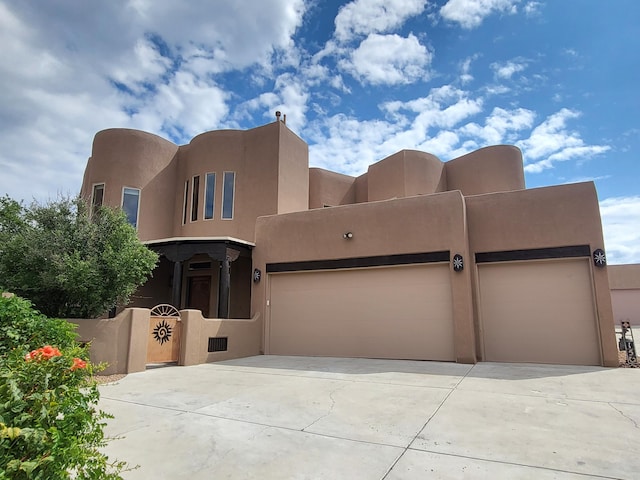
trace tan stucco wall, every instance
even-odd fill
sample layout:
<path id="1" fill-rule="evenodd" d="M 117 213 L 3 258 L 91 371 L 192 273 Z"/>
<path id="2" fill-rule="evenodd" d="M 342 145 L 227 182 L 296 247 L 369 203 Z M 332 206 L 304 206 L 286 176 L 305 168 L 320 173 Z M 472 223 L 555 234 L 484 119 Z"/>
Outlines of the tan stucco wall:
<path id="1" fill-rule="evenodd" d="M 451 250 L 451 254 L 459 253 L 468 258 L 463 197 L 457 192 L 447 192 L 439 194 L 314 210 L 290 214 L 259 218 L 256 227 L 256 247 L 253 252 L 254 266 L 266 272 L 266 263 L 290 262 L 307 260 L 334 259 Z M 475 362 L 475 344 L 473 328 L 470 275 L 466 269 L 461 273 L 451 273 L 451 280 L 456 343 L 456 358 L 462 362 Z M 268 287 L 268 275 L 264 274 L 260 284 L 254 284 L 252 299 L 252 312 L 263 314 L 268 322 L 265 291 Z M 353 232 L 353 238 L 347 241 L 343 238 L 344 232 Z"/>
<path id="2" fill-rule="evenodd" d="M 445 163 L 447 190 L 460 190 L 465 196 L 496 192 L 525 189 L 525 185 L 522 153 L 517 147 L 508 145 L 497 145 L 483 148 L 449 161 Z"/>
<path id="3" fill-rule="evenodd" d="M 612 265 L 607 267 L 610 287 L 614 318 L 616 326 L 620 326 L 621 321 L 628 320 L 635 326 L 640 326 L 640 264 L 630 264 L 626 265 Z"/>
<path id="4" fill-rule="evenodd" d="M 247 131 L 228 130 L 208 132 L 195 137 L 186 148 L 182 149 L 179 173 L 180 200 L 175 202 L 175 228 L 173 237 L 186 237 L 227 236 L 253 242 L 255 218 L 260 215 L 277 213 L 278 151 L 278 124 L 270 124 L 259 128 Z M 192 188 L 192 177 L 200 174 L 200 187 L 198 220 L 192 223 L 190 212 L 187 216 L 187 222 L 182 225 L 184 183 L 188 179 Z M 226 171 L 235 172 L 234 210 L 233 219 L 222 219 L 223 178 Z M 203 220 L 205 192 L 205 174 L 216 172 L 214 219 Z"/>
<path id="5" fill-rule="evenodd" d="M 625 265 L 608 265 L 607 270 L 611 290 L 614 290 L 640 289 L 640 264 L 627 264 Z"/>
<path id="6" fill-rule="evenodd" d="M 86 342 L 91 342 L 90 351 L 90 360 L 96 364 L 104 362 L 108 365 L 102 374 L 131 373 L 144 370 L 146 363 L 147 344 L 149 328 L 149 310 L 140 308 L 128 308 L 112 319 L 72 319 L 68 321 L 77 325 L 77 332 L 79 336 L 79 341 Z"/>
<path id="7" fill-rule="evenodd" d="M 197 310 L 181 310 L 182 324 L 182 342 L 179 363 L 181 365 L 191 365 L 256 355 L 260 353 L 260 345 L 262 333 L 262 323 L 259 315 L 254 315 L 253 319 L 207 319 L 203 317 L 201 312 Z M 228 351 L 208 353 L 208 337 L 228 337 Z"/>
<path id="8" fill-rule="evenodd" d="M 93 185 L 97 183 L 105 183 L 104 204 L 120 207 L 122 203 L 123 187 L 141 188 L 138 227 L 138 233 L 141 240 L 164 238 L 172 235 L 174 220 L 172 215 L 176 193 L 175 184 L 178 146 L 153 134 L 129 129 L 109 129 L 96 133 L 93 144 L 92 155 L 88 162 L 80 195 L 89 200 L 92 194 Z"/>
<path id="9" fill-rule="evenodd" d="M 433 155 L 428 153 L 412 150 L 403 150 L 370 166 L 368 170 L 368 200 L 372 201 L 435 193 L 447 190 L 447 186 L 443 162 Z"/>
<path id="10" fill-rule="evenodd" d="M 93 152 L 85 171 L 81 195 L 90 200 L 93 184 L 105 183 L 104 204 L 121 206 L 123 187 L 141 188 L 137 235 L 144 241 L 181 237 L 232 237 L 253 243 L 255 220 L 258 216 L 308 209 L 308 145 L 287 128 L 283 122 L 274 122 L 251 130 L 226 130 L 207 132 L 197 136 L 187 145 L 178 146 L 157 136 L 144 132 L 126 129 L 112 129 L 99 132 L 94 139 Z M 223 178 L 226 171 L 235 173 L 233 219 L 222 219 Z M 206 173 L 216 173 L 214 219 L 204 220 Z M 191 221 L 191 211 L 194 176 L 199 176 L 197 221 Z M 183 226 L 184 186 L 188 179 L 189 185 L 187 220 Z"/>
<path id="11" fill-rule="evenodd" d="M 328 206 L 336 206 L 356 203 L 356 178 L 322 169 L 318 168 L 309 168 L 309 209 L 321 208 Z"/>
<path id="12" fill-rule="evenodd" d="M 593 182 L 574 184 L 466 197 L 470 247 L 472 253 L 583 245 L 589 245 L 591 251 L 604 246 L 597 195 Z M 592 261 L 591 266 L 597 312 L 597 318 L 605 366 L 617 366 L 617 352 L 615 344 L 613 318 L 607 268 L 595 268 Z"/>
<path id="13" fill-rule="evenodd" d="M 281 122 L 274 122 L 279 130 L 278 181 L 277 187 L 278 191 L 278 200 L 277 213 L 286 213 L 307 210 L 309 206 L 309 178 L 308 145 Z M 262 188 L 259 184 L 256 188 Z"/>

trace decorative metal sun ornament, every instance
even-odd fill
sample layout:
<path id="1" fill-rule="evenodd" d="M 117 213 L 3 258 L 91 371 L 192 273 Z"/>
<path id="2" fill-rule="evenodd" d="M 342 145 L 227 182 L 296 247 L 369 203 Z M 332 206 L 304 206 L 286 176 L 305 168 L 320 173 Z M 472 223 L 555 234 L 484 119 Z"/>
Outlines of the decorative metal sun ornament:
<path id="1" fill-rule="evenodd" d="M 462 271 L 464 267 L 464 263 L 463 258 L 460 254 L 455 254 L 453 258 L 453 267 L 454 271 L 458 272 Z"/>
<path id="2" fill-rule="evenodd" d="M 598 267 L 602 267 L 606 266 L 606 256 L 603 250 L 601 249 L 597 249 L 593 251 L 593 256 L 594 264 Z"/>
<path id="3" fill-rule="evenodd" d="M 261 272 L 260 270 L 256 268 L 253 273 L 253 280 L 256 284 L 257 283 L 260 281 L 261 277 Z"/>
<path id="4" fill-rule="evenodd" d="M 168 342 L 172 334 L 172 327 L 164 320 L 163 320 L 157 324 L 153 331 L 154 339 L 162 345 L 166 342 Z"/>

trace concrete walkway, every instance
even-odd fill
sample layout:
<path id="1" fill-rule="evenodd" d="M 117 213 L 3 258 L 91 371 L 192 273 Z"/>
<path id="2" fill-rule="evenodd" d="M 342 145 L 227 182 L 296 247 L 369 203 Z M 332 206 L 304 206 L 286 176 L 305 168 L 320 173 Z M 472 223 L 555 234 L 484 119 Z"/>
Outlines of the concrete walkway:
<path id="1" fill-rule="evenodd" d="M 368 480 L 429 479 L 636 479 L 640 478 L 640 369 L 629 369 L 481 363 L 474 366 L 435 362 L 260 356 L 192 367 L 166 367 L 129 375 L 119 383 L 101 386 L 101 408 L 115 415 L 107 427 L 108 435 L 125 437 L 111 442 L 105 450 L 111 456 L 141 467 L 124 475 L 125 479 L 364 479 Z"/>

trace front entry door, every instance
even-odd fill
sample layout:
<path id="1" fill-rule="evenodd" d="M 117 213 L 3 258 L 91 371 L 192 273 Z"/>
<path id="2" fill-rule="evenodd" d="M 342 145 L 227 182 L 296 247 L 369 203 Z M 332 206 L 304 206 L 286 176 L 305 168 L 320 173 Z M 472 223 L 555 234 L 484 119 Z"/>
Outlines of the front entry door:
<path id="1" fill-rule="evenodd" d="M 188 288 L 187 308 L 201 310 L 204 317 L 209 317 L 209 313 L 211 292 L 211 276 L 195 276 L 193 277 L 189 277 Z"/>

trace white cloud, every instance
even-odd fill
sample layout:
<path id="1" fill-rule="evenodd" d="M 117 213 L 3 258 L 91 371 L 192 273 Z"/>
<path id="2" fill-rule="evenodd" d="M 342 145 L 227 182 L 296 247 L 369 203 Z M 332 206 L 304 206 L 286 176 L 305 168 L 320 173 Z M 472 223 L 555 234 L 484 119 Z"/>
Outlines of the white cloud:
<path id="1" fill-rule="evenodd" d="M 287 115 L 287 125 L 295 131 L 299 131 L 306 125 L 306 113 L 308 109 L 309 93 L 305 78 L 296 76 L 290 73 L 286 73 L 279 76 L 276 80 L 272 91 L 265 92 L 250 100 L 243 103 L 237 107 L 237 113 L 235 119 L 239 119 L 252 116 L 250 114 L 258 110 L 263 110 L 262 117 L 266 120 L 270 121 L 274 120 L 274 115 L 276 111 L 281 111 L 281 113 Z"/>
<path id="2" fill-rule="evenodd" d="M 346 42 L 357 36 L 364 36 L 374 33 L 382 33 L 390 31 L 399 27 L 409 18 L 420 14 L 424 11 L 426 0 L 356 0 L 342 7 L 335 19 L 335 37 L 342 42 Z"/>
<path id="3" fill-rule="evenodd" d="M 527 61 L 522 59 L 514 59 L 501 64 L 496 62 L 492 63 L 490 66 L 493 71 L 496 78 L 501 79 L 509 79 L 516 73 L 521 72 L 525 70 L 527 66 Z"/>
<path id="4" fill-rule="evenodd" d="M 454 126 L 464 119 L 481 111 L 482 99 L 470 99 L 467 92 L 448 85 L 431 89 L 428 96 L 419 98 L 405 102 L 396 101 L 383 103 L 381 106 L 382 110 L 393 115 L 398 115 L 405 111 L 417 114 L 415 121 L 423 128 L 428 128 L 434 126 L 442 128 L 449 128 Z"/>
<path id="5" fill-rule="evenodd" d="M 471 82 L 474 78 L 470 73 L 471 67 L 471 63 L 481 56 L 479 54 L 475 54 L 463 60 L 460 64 L 461 75 L 460 76 L 460 81 L 463 85 Z"/>
<path id="6" fill-rule="evenodd" d="M 363 121 L 339 113 L 320 122 L 314 122 L 306 133 L 312 141 L 309 148 L 310 166 L 316 166 L 351 175 L 359 175 L 366 171 L 369 165 L 393 153 L 383 148 L 382 141 L 393 136 L 399 132 L 399 127 L 389 122 L 378 120 Z"/>
<path id="7" fill-rule="evenodd" d="M 533 163 L 528 163 L 525 167 L 525 172 L 532 173 L 538 173 L 547 169 L 553 168 L 555 162 L 568 160 L 576 158 L 589 158 L 607 151 L 611 148 L 606 145 L 586 145 L 578 133 L 567 130 L 567 122 L 580 116 L 580 112 L 564 108 L 550 116 L 533 130 L 529 138 L 517 143 L 522 148 L 525 159 Z"/>
<path id="8" fill-rule="evenodd" d="M 640 263 L 640 219 L 640 196 L 631 196 L 629 197 L 614 197 L 605 199 L 600 202 L 600 210 L 602 221 L 604 238 L 608 263 L 612 264 L 631 263 Z"/>
<path id="9" fill-rule="evenodd" d="M 172 64 L 171 59 L 163 56 L 155 46 L 149 39 L 143 38 L 138 40 L 132 50 L 125 53 L 120 63 L 114 66 L 110 73 L 112 79 L 126 86 L 135 92 L 139 92 L 143 89 L 142 84 L 147 84 L 158 81 L 170 68 Z"/>
<path id="10" fill-rule="evenodd" d="M 343 114 L 336 115 L 321 121 L 311 122 L 307 131 L 310 141 L 310 162 L 312 166 L 317 166 L 357 176 L 365 171 L 369 165 L 403 149 L 417 149 L 429 152 L 447 159 L 461 155 L 473 149 L 473 145 L 467 142 L 460 146 L 460 138 L 455 129 L 462 121 L 480 112 L 482 108 L 482 100 L 470 98 L 468 92 L 446 85 L 431 90 L 427 96 L 405 102 L 395 101 L 382 103 L 379 108 L 388 115 L 388 120 L 369 120 L 361 121 Z"/>
<path id="11" fill-rule="evenodd" d="M 363 84 L 408 84 L 420 80 L 428 80 L 428 73 L 427 68 L 431 62 L 432 56 L 431 52 L 412 34 L 405 38 L 395 34 L 389 35 L 370 34 L 351 54 L 349 59 L 344 59 L 339 62 L 340 68 L 351 74 Z"/>
<path id="12" fill-rule="evenodd" d="M 52 177 L 60 190 L 74 192 L 79 189 L 86 160 L 90 153 L 92 136 L 101 129 L 112 127 L 140 128 L 181 142 L 189 140 L 191 135 L 233 123 L 228 114 L 230 96 L 219 83 L 218 74 L 254 66 L 266 75 L 275 67 L 296 65 L 300 58 L 291 38 L 302 23 L 305 6 L 303 0 L 260 0 L 240 2 L 211 2 L 204 0 L 177 2 L 166 0 L 132 0 L 123 8 L 122 2 L 36 2 L 5 2 L 0 0 L 0 106 L 0 142 L 3 146 L 0 156 L 0 192 L 19 198 L 48 196 Z M 294 121 L 304 116 L 303 101 L 305 94 L 283 84 L 278 92 L 281 102 L 290 109 Z M 24 190 L 28 178 L 29 190 Z"/>
<path id="13" fill-rule="evenodd" d="M 517 12 L 517 5 L 521 0 L 449 0 L 440 10 L 441 16 L 447 20 L 458 23 L 462 28 L 471 29 L 479 26 L 485 18 L 494 13 L 500 13 L 513 14 Z"/>
<path id="14" fill-rule="evenodd" d="M 146 130 L 161 130 L 168 133 L 172 138 L 179 138 L 185 136 L 189 139 L 198 134 L 215 128 L 227 114 L 228 108 L 226 101 L 228 94 L 217 86 L 202 80 L 189 72 L 178 71 L 168 83 L 160 86 L 156 95 L 152 97 L 150 102 L 142 107 L 139 113 L 133 116 L 134 123 L 146 122 L 147 126 Z M 152 125 L 158 121 L 162 123 Z"/>
<path id="15" fill-rule="evenodd" d="M 529 1 L 524 5 L 523 9 L 524 11 L 527 16 L 534 16 L 539 14 L 542 7 L 542 3 L 538 1 Z"/>
<path id="16" fill-rule="evenodd" d="M 487 145 L 493 145 L 516 140 L 512 137 L 508 137 L 508 132 L 517 132 L 531 128 L 536 114 L 533 111 L 521 108 L 513 110 L 507 110 L 497 107 L 495 107 L 490 115 L 485 120 L 485 125 L 481 126 L 476 123 L 470 123 L 461 128 L 460 132 L 481 140 L 480 144 Z"/>

